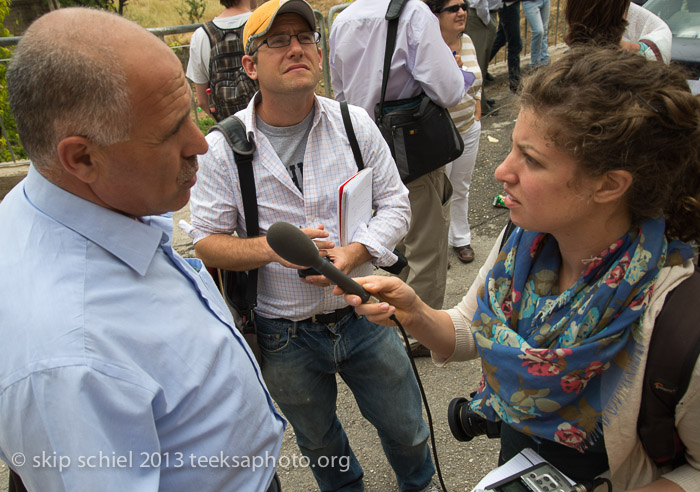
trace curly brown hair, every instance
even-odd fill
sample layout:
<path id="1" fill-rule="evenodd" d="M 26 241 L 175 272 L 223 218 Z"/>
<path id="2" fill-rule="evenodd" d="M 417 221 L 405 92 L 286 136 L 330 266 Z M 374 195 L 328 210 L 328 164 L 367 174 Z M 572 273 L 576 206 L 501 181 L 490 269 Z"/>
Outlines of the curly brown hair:
<path id="1" fill-rule="evenodd" d="M 628 23 L 625 16 L 630 4 L 630 0 L 568 0 L 565 9 L 565 17 L 568 28 L 563 40 L 571 47 L 581 44 L 589 44 L 606 45 L 610 44 L 619 45 Z"/>
<path id="2" fill-rule="evenodd" d="M 548 136 L 559 149 L 575 159 L 583 175 L 600 176 L 611 170 L 627 170 L 633 177 L 633 182 L 625 196 L 629 213 L 635 223 L 662 214 L 666 217 L 666 236 L 687 241 L 700 241 L 700 96 L 691 95 L 684 73 L 680 69 L 657 62 L 650 62 L 639 56 L 616 48 L 579 47 L 570 51 L 550 66 L 541 68 L 524 82 L 520 103 L 522 108 L 530 109 L 548 121 Z"/>

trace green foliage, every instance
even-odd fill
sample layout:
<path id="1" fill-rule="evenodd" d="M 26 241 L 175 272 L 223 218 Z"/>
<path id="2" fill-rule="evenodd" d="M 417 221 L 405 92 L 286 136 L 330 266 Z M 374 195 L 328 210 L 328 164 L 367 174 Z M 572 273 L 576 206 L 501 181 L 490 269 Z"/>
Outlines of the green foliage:
<path id="1" fill-rule="evenodd" d="M 16 159 L 26 158 L 26 154 L 22 148 L 14 119 L 10 111 L 7 92 L 7 86 L 5 77 L 8 62 L 0 62 L 0 118 L 5 131 L 0 133 L 0 162 L 5 162 L 13 160 L 13 151 Z M 10 36 L 9 31 L 2 26 L 2 21 L 9 12 L 9 6 L 10 0 L 0 0 L 0 37 L 5 37 Z M 9 60 L 12 54 L 12 50 L 5 48 L 0 48 L 0 59 Z"/>
<path id="2" fill-rule="evenodd" d="M 187 18 L 191 24 L 200 22 L 200 21 L 203 16 L 206 9 L 206 0 L 183 0 L 183 7 L 178 7 L 177 10 L 178 14 L 183 18 Z"/>
<path id="3" fill-rule="evenodd" d="M 216 124 L 215 120 L 211 118 L 199 108 L 197 108 L 198 114 L 198 118 L 197 122 L 200 130 L 205 136 L 211 127 Z"/>
<path id="4" fill-rule="evenodd" d="M 94 7 L 105 10 L 109 10 L 123 15 L 123 10 L 129 0 L 59 0 L 61 7 L 79 6 Z M 44 1 L 48 3 L 49 0 Z"/>

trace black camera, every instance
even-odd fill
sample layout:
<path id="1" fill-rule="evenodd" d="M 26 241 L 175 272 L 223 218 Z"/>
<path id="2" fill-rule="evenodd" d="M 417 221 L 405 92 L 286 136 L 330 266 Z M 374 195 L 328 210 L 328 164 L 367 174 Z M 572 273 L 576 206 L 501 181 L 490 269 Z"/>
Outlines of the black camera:
<path id="1" fill-rule="evenodd" d="M 489 438 L 496 438 L 500 436 L 501 421 L 495 422 L 487 420 L 480 415 L 472 411 L 469 407 L 469 401 L 465 398 L 455 398 L 450 403 L 448 409 L 448 421 L 451 432 L 456 439 L 463 442 L 470 441 L 475 437 L 484 434 Z"/>

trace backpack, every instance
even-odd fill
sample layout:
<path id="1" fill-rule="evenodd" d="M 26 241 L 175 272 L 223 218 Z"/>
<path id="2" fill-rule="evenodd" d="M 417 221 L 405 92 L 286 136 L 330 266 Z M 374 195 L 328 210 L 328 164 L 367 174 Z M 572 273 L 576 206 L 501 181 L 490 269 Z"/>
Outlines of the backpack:
<path id="1" fill-rule="evenodd" d="M 685 446 L 681 440 L 675 425 L 675 408 L 685 394 L 700 353 L 700 269 L 696 266 L 693 274 L 678 285 L 667 295 L 661 311 L 655 321 L 645 369 L 641 403 L 637 424 L 637 431 L 645 451 L 658 467 L 670 466 L 675 468 L 685 463 Z M 516 227 L 509 219 L 500 246 L 501 250 Z"/>
<path id="2" fill-rule="evenodd" d="M 209 99 L 210 107 L 216 109 L 213 113 L 214 118 L 218 122 L 246 107 L 257 90 L 256 82 L 249 78 L 242 66 L 241 60 L 244 54 L 243 33 L 245 23 L 239 27 L 230 29 L 222 29 L 214 25 L 213 21 L 208 21 L 202 26 L 210 41 L 211 51 L 209 62 Z"/>

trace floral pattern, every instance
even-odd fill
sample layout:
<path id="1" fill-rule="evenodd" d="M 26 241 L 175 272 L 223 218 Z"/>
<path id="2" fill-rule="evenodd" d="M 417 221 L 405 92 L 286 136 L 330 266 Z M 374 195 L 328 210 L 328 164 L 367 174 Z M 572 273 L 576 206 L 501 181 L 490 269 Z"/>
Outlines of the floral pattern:
<path id="1" fill-rule="evenodd" d="M 661 217 L 645 221 L 589 261 L 575 285 L 563 292 L 558 291 L 558 275 L 560 260 L 557 241 L 549 235 L 516 228 L 504 246 L 478 295 L 478 307 L 472 323 L 472 330 L 482 361 L 482 383 L 471 403 L 472 409 L 490 420 L 502 420 L 521 432 L 558 442 L 579 450 L 585 449 L 600 433 L 601 418 L 608 405 L 613 405 L 616 387 L 626 384 L 625 374 L 635 371 L 636 352 L 639 348 L 637 338 L 645 307 L 661 267 L 671 261 L 678 263 L 692 256 L 691 247 L 678 241 L 667 242 L 664 236 L 665 221 Z M 607 384 L 600 384 L 604 376 Z"/>

